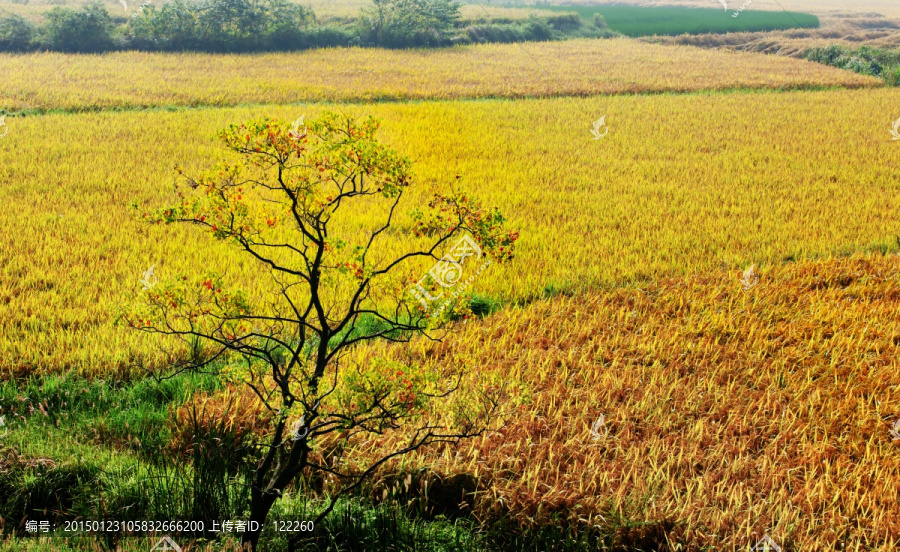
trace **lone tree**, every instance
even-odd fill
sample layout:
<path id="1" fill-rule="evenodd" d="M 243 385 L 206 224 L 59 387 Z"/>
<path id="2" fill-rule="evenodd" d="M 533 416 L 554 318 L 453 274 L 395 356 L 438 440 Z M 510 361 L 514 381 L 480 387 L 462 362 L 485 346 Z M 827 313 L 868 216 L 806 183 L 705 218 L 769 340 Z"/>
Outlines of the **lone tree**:
<path id="1" fill-rule="evenodd" d="M 511 259 L 517 233 L 503 230 L 504 216 L 459 193 L 433 196 L 428 210 L 413 210 L 405 220 L 398 214 L 401 199 L 411 184 L 410 161 L 374 139 L 378 124 L 372 117 L 360 122 L 328 111 L 303 129 L 267 118 L 229 127 L 219 137 L 237 158 L 189 178 L 178 168 L 177 203 L 144 215 L 152 223 L 187 223 L 201 228 L 257 261 L 261 278 L 254 283 L 256 294 L 228 289 L 222 277 L 215 272 L 166 278 L 141 294 L 123 316 L 128 325 L 139 330 L 173 337 L 182 353 L 172 370 L 207 370 L 217 364 L 228 379 L 248 386 L 271 415 L 270 428 L 257 444 L 259 461 L 253 471 L 250 492 L 249 517 L 262 527 L 273 504 L 296 477 L 318 472 L 336 481 L 332 499 L 314 521 L 319 522 L 331 511 L 339 497 L 355 489 L 383 463 L 434 442 L 454 442 L 482 433 L 500 399 L 497 389 L 471 386 L 465 393 L 466 369 L 461 366 L 426 369 L 388 354 L 367 360 L 357 346 L 375 340 L 403 343 L 420 334 L 432 338 L 450 317 L 465 311 L 464 301 L 438 306 L 436 298 L 448 299 L 452 282 L 459 282 L 465 260 L 486 255 L 500 262 Z M 340 452 L 363 439 L 377 439 L 389 432 L 402 432 L 402 444 L 353 469 L 324 459 L 317 446 Z M 255 550 L 261 533 L 252 529 L 242 535 L 245 549 Z"/>

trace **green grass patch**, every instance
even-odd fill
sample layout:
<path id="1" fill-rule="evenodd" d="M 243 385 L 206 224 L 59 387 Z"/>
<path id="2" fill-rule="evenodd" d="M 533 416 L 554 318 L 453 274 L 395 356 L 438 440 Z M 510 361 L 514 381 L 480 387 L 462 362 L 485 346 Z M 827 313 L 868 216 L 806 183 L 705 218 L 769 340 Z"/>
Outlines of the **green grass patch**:
<path id="1" fill-rule="evenodd" d="M 797 12 L 753 10 L 751 2 L 743 11 L 738 10 L 744 3 L 733 0 L 729 0 L 728 9 L 708 8 L 655 7 L 628 6 L 624 5 L 580 6 L 530 6 L 553 11 L 574 12 L 587 22 L 599 14 L 611 30 L 631 37 L 661 35 L 701 34 L 782 30 L 796 28 L 818 28 L 820 24 L 818 17 L 811 14 Z"/>
<path id="2" fill-rule="evenodd" d="M 870 76 L 881 78 L 890 86 L 900 86 L 900 50 L 896 50 L 864 46 L 855 49 L 833 45 L 831 46 L 807 50 L 804 57 L 808 60 Z"/>
<path id="3" fill-rule="evenodd" d="M 220 386 L 215 375 L 182 374 L 159 382 L 149 378 L 128 382 L 65 376 L 32 377 L 25 380 L 0 382 L 0 416 L 4 416 L 10 432 L 3 442 L 31 455 L 63 458 L 75 453 L 84 455 L 84 448 L 98 452 L 94 446 L 102 445 L 122 451 L 155 451 L 168 441 L 167 421 L 171 418 L 170 407 L 180 405 L 196 391 L 212 391 Z"/>
<path id="4" fill-rule="evenodd" d="M 32 544 L 36 539 L 27 536 L 24 520 L 48 522 L 53 529 L 72 519 L 128 521 L 178 519 L 204 520 L 229 519 L 242 514 L 247 502 L 247 487 L 241 484 L 246 472 L 237 474 L 227 462 L 227 454 L 210 444 L 184 462 L 164 452 L 171 437 L 173 410 L 196 393 L 220 388 L 216 376 L 184 373 L 159 382 L 151 378 L 114 381 L 68 376 L 47 376 L 0 383 L 0 413 L 5 419 L 7 432 L 0 441 L 0 534 Z M 85 537 L 67 540 L 66 546 L 87 550 L 98 544 L 109 550 L 121 537 L 111 533 L 104 539 Z M 61 536 L 54 537 L 54 545 L 63 543 Z"/>
<path id="5" fill-rule="evenodd" d="M 57 528 L 67 520 L 203 520 L 208 528 L 213 520 L 247 519 L 247 463 L 235 471 L 236 460 L 219 449 L 184 462 L 164 454 L 172 408 L 186 402 L 194 393 L 218 389 L 215 376 L 182 374 L 168 380 L 136 379 L 124 382 L 55 375 L 0 383 L 0 414 L 6 417 L 8 430 L 0 442 L 0 550 L 52 551 L 148 550 L 154 540 L 152 536 L 130 537 L 119 534 L 70 536 L 26 533 L 24 520 L 45 521 Z M 423 501 L 402 493 L 384 500 L 372 501 L 374 486 L 360 496 L 347 497 L 309 534 L 298 549 L 305 552 L 324 551 L 412 550 L 500 552 L 530 550 L 589 551 L 598 550 L 652 550 L 666 528 L 615 519 L 609 527 L 570 527 L 560 521 L 524 527 L 501 518 L 483 523 L 463 510 L 457 511 L 431 496 Z M 308 490 L 302 480 L 297 487 L 277 502 L 264 529 L 260 552 L 286 552 L 288 535 L 274 530 L 275 520 L 311 521 L 322 511 L 328 498 Z M 208 531 L 202 534 L 177 534 L 179 543 L 199 552 L 234 550 L 233 544 Z M 499 308 L 499 302 L 489 297 L 473 296 L 469 305 L 480 316 Z M 472 492 L 477 481 L 470 477 Z"/>

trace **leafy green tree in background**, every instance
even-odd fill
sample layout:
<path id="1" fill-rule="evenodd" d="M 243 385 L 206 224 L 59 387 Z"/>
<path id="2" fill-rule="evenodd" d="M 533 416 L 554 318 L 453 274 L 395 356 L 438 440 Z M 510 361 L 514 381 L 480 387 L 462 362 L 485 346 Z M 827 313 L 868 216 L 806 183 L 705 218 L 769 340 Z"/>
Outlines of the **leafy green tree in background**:
<path id="1" fill-rule="evenodd" d="M 34 46 L 33 42 L 36 36 L 37 30 L 35 25 L 23 17 L 15 14 L 0 19 L 0 50 L 17 52 L 34 50 Z"/>
<path id="2" fill-rule="evenodd" d="M 157 9 L 151 5 L 132 18 L 130 39 L 135 46 L 144 49 L 167 50 L 198 50 L 216 52 L 236 52 L 298 49 L 303 47 L 304 31 L 314 23 L 314 14 L 308 8 L 283 0 L 214 0 L 198 4 L 189 4 L 181 0 L 174 0 Z"/>
<path id="3" fill-rule="evenodd" d="M 459 4 L 452 0 L 373 0 L 373 6 L 363 11 L 360 21 L 360 33 L 364 42 L 368 44 L 394 48 L 411 47 L 436 47 L 450 43 L 459 21 Z"/>
<path id="4" fill-rule="evenodd" d="M 201 45 L 197 37 L 197 27 L 194 7 L 189 5 L 182 0 L 172 0 L 158 8 L 153 5 L 146 6 L 142 11 L 131 19 L 129 29 L 129 40 L 134 47 L 144 50 L 157 50 L 180 51 L 198 49 Z"/>
<path id="5" fill-rule="evenodd" d="M 452 0 L 374 0 L 371 6 L 362 10 L 359 19 L 317 24 L 313 10 L 287 0 L 170 0 L 160 5 L 148 4 L 128 13 L 124 24 L 112 24 L 113 19 L 102 5 L 95 3 L 80 9 L 58 7 L 47 12 L 44 22 L 36 25 L 17 15 L 0 16 L 0 51 L 15 52 L 42 50 L 69 52 L 101 52 L 115 50 L 165 51 L 190 51 L 220 53 L 305 50 L 310 48 L 343 47 L 358 45 L 394 48 L 435 47 L 469 43 L 549 40 L 570 36 L 608 37 L 616 34 L 608 29 L 588 28 L 576 14 L 551 14 L 545 17 L 532 16 L 522 21 L 505 20 L 463 21 L 460 17 L 458 4 Z"/>
<path id="6" fill-rule="evenodd" d="M 266 42 L 274 35 L 281 36 L 283 41 L 286 34 L 299 31 L 313 22 L 312 12 L 302 6 L 283 0 L 215 0 L 197 8 L 197 23 L 200 40 L 214 51 L 235 52 L 272 48 Z"/>
<path id="7" fill-rule="evenodd" d="M 54 7 L 45 14 L 46 21 L 41 28 L 41 46 L 57 51 L 65 52 L 94 53 L 107 51 L 115 48 L 113 37 L 113 26 L 111 18 L 101 3 L 94 2 L 78 10 L 62 7 Z"/>

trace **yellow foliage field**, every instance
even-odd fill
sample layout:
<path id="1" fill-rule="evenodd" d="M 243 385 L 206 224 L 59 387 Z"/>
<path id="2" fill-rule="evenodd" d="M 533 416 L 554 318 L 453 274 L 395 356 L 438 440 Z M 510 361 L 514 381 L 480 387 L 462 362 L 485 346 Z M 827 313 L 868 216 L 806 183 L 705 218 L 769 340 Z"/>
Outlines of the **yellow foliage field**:
<path id="1" fill-rule="evenodd" d="M 881 87 L 881 80 L 802 60 L 756 54 L 707 50 L 691 47 L 671 47 L 623 39 L 607 40 L 578 40 L 542 43 L 480 45 L 437 50 L 325 49 L 304 52 L 246 55 L 173 54 L 121 52 L 98 55 L 71 55 L 56 53 L 0 54 L 0 105 L 11 110 L 86 110 L 183 105 L 233 106 L 260 103 L 292 103 L 304 101 L 327 101 L 482 98 L 487 97 L 533 97 L 770 88 Z"/>
<path id="2" fill-rule="evenodd" d="M 611 511 L 638 523 L 635 533 L 664 535 L 680 550 L 745 550 L 767 532 L 788 551 L 893 550 L 900 546 L 900 442 L 889 433 L 900 412 L 900 145 L 888 131 L 900 115 L 900 88 L 884 88 L 880 80 L 797 59 L 617 39 L 474 46 L 433 50 L 334 49 L 258 55 L 171 54 L 120 52 L 103 55 L 0 54 L 0 106 L 26 116 L 7 115 L 0 143 L 0 335 L 0 378 L 59 373 L 112 377 L 134 373 L 134 360 L 165 364 L 158 339 L 115 325 L 121 306 L 151 264 L 160 280 L 213 269 L 257 300 L 262 289 L 260 265 L 191 227 L 144 225 L 138 213 L 172 203 L 175 163 L 191 174 L 229 156 L 214 137 L 219 129 L 254 118 L 309 119 L 327 109 L 382 119 L 381 138 L 414 161 L 415 180 L 385 246 L 394 254 L 417 245 L 407 214 L 428 199 L 432 187 L 456 186 L 507 215 L 509 229 L 521 232 L 514 262 L 491 265 L 473 284 L 472 292 L 505 302 L 501 312 L 455 324 L 442 341 L 417 340 L 405 346 L 376 341 L 352 351 L 358 358 L 405 357 L 424 371 L 441 365 L 466 367 L 464 386 L 504 380 L 512 396 L 502 425 L 458 447 L 432 446 L 381 469 L 375 486 L 421 467 L 439 476 L 475 477 L 479 491 L 470 502 L 477 519 L 507 514 L 524 523 L 553 518 L 603 527 Z M 353 462 L 374 458 L 405 437 L 401 432 L 354 444 Z M 339 11 L 327 0 L 313 0 L 312 6 L 332 17 L 352 17 L 364 0 L 347 1 Z M 344 229 L 372 225 L 374 214 L 355 211 Z M 759 280 L 743 289 L 739 273 L 753 263 Z M 528 11 L 489 7 L 490 14 L 523 17 Z M 595 140 L 590 127 L 602 117 L 609 133 Z M 26 9 L 34 15 L 52 2 L 40 0 Z"/>
<path id="3" fill-rule="evenodd" d="M 499 374 L 506 381 L 524 383 L 529 391 L 526 403 L 512 414 L 505 427 L 457 448 L 436 448 L 406 461 L 405 471 L 425 465 L 445 476 L 465 473 L 480 478 L 475 510 L 481 516 L 510 511 L 527 520 L 557 514 L 604 526 L 609 510 L 646 525 L 648 535 L 658 529 L 685 550 L 746 550 L 767 533 L 786 550 L 818 551 L 865 550 L 888 552 L 900 544 L 900 442 L 892 439 L 891 427 L 900 417 L 900 365 L 896 356 L 900 339 L 900 256 L 874 254 L 782 264 L 761 270 L 756 286 L 743 290 L 739 271 L 714 271 L 627 288 L 543 300 L 522 309 L 508 309 L 477 324 L 458 326 L 441 344 L 414 343 L 414 358 L 427 365 L 467 365 L 483 379 Z M 364 454 L 377 445 L 359 444 Z M 388 345 L 370 354 L 392 351 Z"/>
<path id="4" fill-rule="evenodd" d="M 463 174 L 460 187 L 501 208 L 521 235 L 516 263 L 493 266 L 476 281 L 474 292 L 513 301 L 530 300 L 552 290 L 614 285 L 726 267 L 781 263 L 786 259 L 871 247 L 895 247 L 898 230 L 900 150 L 888 133 L 900 91 L 882 90 L 852 91 L 626 96 L 532 100 L 492 100 L 337 106 L 348 113 L 382 117 L 384 139 L 414 159 L 421 194 L 409 196 L 402 209 L 411 209 L 427 195 L 430 183 L 446 184 Z M 224 155 L 212 136 L 219 128 L 265 114 L 291 121 L 303 114 L 311 118 L 322 106 L 248 108 L 49 115 L 7 119 L 8 133 L 0 143 L 0 202 L 9 207 L 0 214 L 0 372 L 7 374 L 69 370 L 85 373 L 124 371 L 131 353 L 151 355 L 155 344 L 111 325 L 125 292 L 137 288 L 141 273 L 154 263 L 159 278 L 216 267 L 231 279 L 250 288 L 254 267 L 233 252 L 186 228 L 144 228 L 127 206 L 133 202 L 152 208 L 171 200 L 174 162 L 181 162 L 187 170 L 206 167 Z M 610 131 L 601 141 L 591 139 L 591 122 L 604 115 Z"/>

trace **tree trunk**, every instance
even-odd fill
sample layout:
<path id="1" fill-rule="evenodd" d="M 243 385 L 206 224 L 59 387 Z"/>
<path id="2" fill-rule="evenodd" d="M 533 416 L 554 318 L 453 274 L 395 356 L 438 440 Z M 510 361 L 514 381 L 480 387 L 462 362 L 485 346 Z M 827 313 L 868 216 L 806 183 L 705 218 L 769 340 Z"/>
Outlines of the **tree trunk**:
<path id="1" fill-rule="evenodd" d="M 271 492 L 261 492 L 253 490 L 250 504 L 250 522 L 257 522 L 256 529 L 251 530 L 249 526 L 242 536 L 242 550 L 249 552 L 253 552 L 257 550 L 258 542 L 266 520 L 268 513 L 278 497 L 277 493 Z"/>
<path id="2" fill-rule="evenodd" d="M 264 465 L 259 468 L 254 479 L 254 486 L 251 490 L 250 509 L 250 522 L 257 522 L 256 529 L 249 529 L 242 535 L 242 547 L 244 551 L 255 552 L 269 511 L 293 478 L 303 471 L 309 449 L 303 440 L 295 444 L 283 465 L 279 461 L 279 465 L 272 470 L 269 484 L 262 484 L 265 479 L 264 474 L 268 472 L 270 468 Z M 283 428 L 279 426 L 277 435 L 280 435 Z"/>

